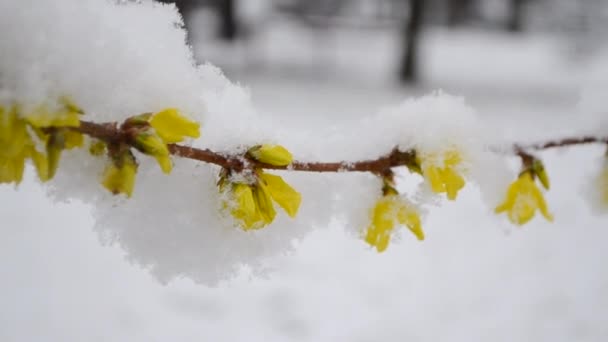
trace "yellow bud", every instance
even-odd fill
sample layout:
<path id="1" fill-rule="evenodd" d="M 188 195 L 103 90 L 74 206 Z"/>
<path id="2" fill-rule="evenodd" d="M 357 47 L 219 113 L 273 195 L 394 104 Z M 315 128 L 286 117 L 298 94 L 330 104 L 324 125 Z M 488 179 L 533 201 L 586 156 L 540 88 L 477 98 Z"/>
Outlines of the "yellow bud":
<path id="1" fill-rule="evenodd" d="M 91 142 L 91 143 L 89 147 L 89 153 L 94 156 L 100 156 L 104 154 L 106 150 L 106 144 L 102 141 L 99 140 Z"/>
<path id="2" fill-rule="evenodd" d="M 536 159 L 535 159 L 532 165 L 532 170 L 533 172 L 537 177 L 543 186 L 547 191 L 550 187 L 550 182 L 545 168 L 543 164 L 540 160 Z"/>
<path id="3" fill-rule="evenodd" d="M 155 158 L 164 173 L 170 173 L 172 169 L 172 164 L 167 146 L 160 137 L 154 134 L 149 131 L 144 131 L 137 134 L 135 138 L 135 147 L 140 151 L 145 154 L 149 155 Z"/>
<path id="4" fill-rule="evenodd" d="M 248 152 L 251 157 L 260 162 L 276 166 L 284 166 L 288 165 L 293 161 L 293 157 L 291 153 L 286 149 L 279 145 L 275 145 L 265 144 L 251 148 Z"/>
<path id="5" fill-rule="evenodd" d="M 197 138 L 200 137 L 200 124 L 185 117 L 176 108 L 169 108 L 153 115 L 149 121 L 151 125 L 166 144 L 177 143 L 183 141 L 187 137 Z"/>

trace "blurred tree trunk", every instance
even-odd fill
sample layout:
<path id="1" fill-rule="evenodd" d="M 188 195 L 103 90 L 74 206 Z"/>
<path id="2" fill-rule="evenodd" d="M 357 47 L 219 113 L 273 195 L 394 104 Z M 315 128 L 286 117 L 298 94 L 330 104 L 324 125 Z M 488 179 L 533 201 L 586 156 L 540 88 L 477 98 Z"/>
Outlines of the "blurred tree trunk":
<path id="1" fill-rule="evenodd" d="M 448 26 L 453 27 L 459 26 L 461 25 L 471 18 L 473 14 L 474 0 L 447 0 L 448 5 L 447 18 L 447 22 Z"/>
<path id="2" fill-rule="evenodd" d="M 236 0 L 218 0 L 217 7 L 218 5 L 218 12 L 220 19 L 219 35 L 221 39 L 228 41 L 232 41 L 236 39 L 239 31 L 238 22 L 236 12 Z"/>
<path id="3" fill-rule="evenodd" d="M 419 37 L 423 20 L 423 14 L 424 0 L 409 0 L 409 18 L 405 22 L 402 35 L 403 39 L 403 47 L 404 47 L 401 64 L 399 72 L 399 78 L 402 83 L 416 83 L 419 78 L 418 55 Z"/>
<path id="4" fill-rule="evenodd" d="M 524 5 L 526 0 L 510 0 L 509 16 L 507 22 L 507 30 L 511 32 L 519 32 L 523 31 L 524 11 Z"/>

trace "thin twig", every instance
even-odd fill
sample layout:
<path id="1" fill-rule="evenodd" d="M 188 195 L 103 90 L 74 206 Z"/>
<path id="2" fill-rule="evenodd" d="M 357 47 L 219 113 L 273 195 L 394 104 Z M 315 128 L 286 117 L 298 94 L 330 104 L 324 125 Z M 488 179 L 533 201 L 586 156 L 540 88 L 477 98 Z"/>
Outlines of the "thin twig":
<path id="1" fill-rule="evenodd" d="M 390 153 L 376 159 L 352 162 L 306 162 L 296 161 L 286 166 L 278 166 L 262 163 L 242 155 L 237 155 L 217 152 L 207 149 L 202 149 L 181 145 L 171 144 L 168 149 L 172 155 L 214 164 L 226 169 L 237 171 L 258 168 L 264 169 L 315 172 L 371 172 L 377 174 L 383 174 L 393 167 L 410 165 L 415 164 L 416 155 L 414 150 L 402 151 L 395 149 Z M 81 121 L 81 125 L 74 129 L 84 134 L 104 141 L 108 143 L 121 143 L 132 144 L 133 138 L 130 131 L 121 129 L 116 123 L 98 123 Z M 523 158 L 531 156 L 525 150 L 541 150 L 558 147 L 595 143 L 601 143 L 608 144 L 608 137 L 589 137 L 568 138 L 527 145 L 514 145 L 513 153 Z"/>

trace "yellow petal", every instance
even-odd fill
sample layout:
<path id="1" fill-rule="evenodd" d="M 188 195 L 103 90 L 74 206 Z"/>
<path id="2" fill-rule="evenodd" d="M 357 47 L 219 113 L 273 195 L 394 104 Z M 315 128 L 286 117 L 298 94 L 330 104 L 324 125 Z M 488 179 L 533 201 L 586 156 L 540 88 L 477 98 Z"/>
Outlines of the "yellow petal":
<path id="1" fill-rule="evenodd" d="M 554 220 L 553 216 L 549 211 L 544 197 L 541 191 L 535 185 L 531 190 L 532 194 L 533 195 L 536 202 L 537 206 L 541 213 L 550 223 Z"/>
<path id="2" fill-rule="evenodd" d="M 498 214 L 512 209 L 515 203 L 519 189 L 519 184 L 517 180 L 511 184 L 508 188 L 505 200 L 504 202 L 495 208 L 495 213 L 497 213 Z"/>
<path id="3" fill-rule="evenodd" d="M 265 185 L 261 182 L 260 182 L 254 186 L 253 191 L 254 200 L 256 204 L 257 209 L 265 224 L 269 224 L 272 223 L 276 215 L 276 211 L 275 210 L 269 193 Z"/>
<path id="4" fill-rule="evenodd" d="M 22 181 L 25 165 L 25 156 L 19 156 L 14 158 L 6 158 L 0 157 L 0 183 L 13 183 L 18 184 Z"/>
<path id="5" fill-rule="evenodd" d="M 153 115 L 150 120 L 150 124 L 166 144 L 170 144 L 183 141 L 185 137 L 189 137 L 196 138 L 200 137 L 200 124 L 185 117 L 176 108 L 169 108 Z"/>
<path id="6" fill-rule="evenodd" d="M 448 199 L 455 200 L 459 191 L 465 186 L 465 182 L 464 178 L 450 168 L 446 168 L 440 171 L 441 178 L 442 178 L 444 183 Z"/>
<path id="7" fill-rule="evenodd" d="M 232 186 L 232 195 L 235 202 L 233 203 L 231 213 L 241 227 L 245 230 L 257 229 L 262 227 L 264 223 L 257 209 L 252 190 L 250 185 L 238 183 Z"/>
<path id="8" fill-rule="evenodd" d="M 32 160 L 38 176 L 41 181 L 44 182 L 50 180 L 48 169 L 48 163 L 47 156 L 40 152 L 38 152 L 32 145 L 29 150 L 29 155 Z"/>
<path id="9" fill-rule="evenodd" d="M 170 174 L 172 170 L 173 164 L 170 157 L 167 155 L 159 155 L 154 157 L 157 161 L 162 171 L 166 174 Z"/>
<path id="10" fill-rule="evenodd" d="M 398 214 L 398 221 L 405 226 L 415 235 L 417 239 L 421 241 L 425 239 L 424 232 L 421 225 L 421 220 L 419 215 L 417 211 L 410 207 L 406 205 L 402 205 L 399 209 Z"/>
<path id="11" fill-rule="evenodd" d="M 436 193 L 441 193 L 446 191 L 445 186 L 442 179 L 440 171 L 437 167 L 433 166 L 429 166 L 424 170 L 424 174 L 429 182 L 431 187 L 432 191 Z"/>
<path id="12" fill-rule="evenodd" d="M 137 168 L 137 164 L 130 153 L 125 153 L 120 159 L 112 162 L 106 168 L 103 175 L 102 185 L 111 192 L 116 195 L 121 193 L 130 198 L 132 195 L 135 183 Z"/>
<path id="13" fill-rule="evenodd" d="M 258 161 L 268 164 L 278 166 L 284 166 L 288 165 L 293 161 L 293 157 L 291 153 L 286 149 L 282 146 L 278 145 L 265 144 L 258 146 L 254 147 L 249 150 L 249 155 Z"/>
<path id="14" fill-rule="evenodd" d="M 395 226 L 398 207 L 396 200 L 397 196 L 385 196 L 378 200 L 373 209 L 371 223 L 367 230 L 366 234 L 365 241 L 376 248 L 378 252 L 384 251 L 388 246 L 390 241 L 390 237 Z"/>
<path id="15" fill-rule="evenodd" d="M 294 189 L 279 176 L 265 173 L 261 173 L 260 176 L 261 180 L 266 183 L 268 191 L 273 200 L 277 202 L 285 211 L 290 217 L 294 218 L 298 211 L 301 201 L 301 194 Z"/>

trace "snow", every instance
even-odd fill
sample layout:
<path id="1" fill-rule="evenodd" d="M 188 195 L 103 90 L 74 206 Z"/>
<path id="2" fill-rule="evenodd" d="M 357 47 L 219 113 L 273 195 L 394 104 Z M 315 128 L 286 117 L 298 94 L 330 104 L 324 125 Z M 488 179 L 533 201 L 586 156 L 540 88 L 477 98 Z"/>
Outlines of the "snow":
<path id="1" fill-rule="evenodd" d="M 437 201 L 425 206 L 426 242 L 420 243 L 404 230 L 384 254 L 375 253 L 358 235 L 379 189 L 378 179 L 366 174 L 313 175 L 284 172 L 279 173 L 303 194 L 304 202 L 297 225 L 285 217 L 255 235 L 247 235 L 220 222 L 214 186 L 216 169 L 177 159 L 174 174 L 164 177 L 153 162 L 143 158 L 136 194 L 129 200 L 112 198 L 97 185 L 95 171 L 103 169 L 104 161 L 76 151 L 65 157 L 57 179 L 46 189 L 33 179 L 32 171 L 18 188 L 0 186 L 1 245 L 0 268 L 5 276 L 0 284 L 0 341 L 58 341 L 242 340 L 253 341 L 363 341 L 392 340 L 601 341 L 607 336 L 608 272 L 604 266 L 607 217 L 590 212 L 586 184 L 599 171 L 603 146 L 587 146 L 540 153 L 554 186 L 545 196 L 557 220 L 553 225 L 538 218 L 519 230 L 491 212 L 498 188 L 518 173 L 516 158 L 492 159 L 476 152 L 482 165 L 455 202 Z M 121 74 L 110 57 L 84 56 L 100 62 L 91 93 L 86 91 L 76 76 L 89 72 L 75 58 L 70 60 L 77 70 L 61 79 L 96 119 L 115 119 L 164 106 L 166 102 L 182 102 L 203 125 L 203 138 L 194 145 L 235 151 L 263 139 L 284 144 L 299 159 L 359 159 L 385 151 L 397 130 L 371 132 L 368 142 L 360 138 L 363 127 L 391 127 L 377 122 L 396 112 L 414 116 L 423 109 L 452 108 L 459 118 L 472 116 L 489 137 L 473 135 L 468 138 L 499 143 L 513 139 L 534 140 L 597 129 L 605 116 L 596 70 L 606 70 L 601 57 L 594 66 L 574 68 L 566 61 L 556 58 L 556 42 L 543 37 L 518 38 L 470 32 L 432 32 L 425 48 L 430 57 L 426 84 L 415 90 L 389 85 L 390 63 L 370 63 L 362 57 L 357 74 L 345 76 L 341 68 L 348 71 L 348 48 L 370 38 L 347 33 L 331 62 L 338 66 L 334 80 L 270 78 L 245 73 L 239 78 L 250 90 L 231 84 L 209 64 L 196 71 L 189 61 L 188 52 L 169 42 L 183 41 L 180 31 L 166 26 L 158 33 L 173 32 L 163 42 L 167 51 L 141 59 L 123 55 L 118 58 L 140 76 L 125 81 L 131 91 L 117 90 L 112 86 Z M 139 28 L 125 33 L 140 35 L 158 22 L 176 21 L 171 9 L 149 6 Z M 402 102 L 405 97 L 442 87 L 465 98 L 444 95 Z M 104 22 L 99 13 L 88 13 L 77 23 L 95 19 L 106 24 L 134 18 L 135 11 Z M 401 188 L 415 191 L 419 178 L 399 174 Z M 374 40 L 380 60 L 389 61 L 388 41 Z M 475 67 L 479 51 L 491 53 L 481 74 Z M 23 71 L 36 80 L 36 71 L 24 70 L 31 61 L 26 58 L 21 66 L 2 69 Z M 170 68 L 160 68 L 166 55 L 179 56 Z M 157 48 L 155 38 L 138 45 L 143 51 Z M 477 133 L 482 129 L 468 126 L 448 132 Z M 1 2 L 0 9 L 17 8 L 19 2 Z M 79 35 L 69 34 L 56 44 L 65 44 Z M 94 1 L 83 1 L 81 6 L 101 7 Z M 111 95 L 101 99 L 91 96 L 98 92 Z M 588 74 L 597 76 L 587 89 Z M 467 66 L 453 64 L 455 60 L 471 63 Z M 82 45 L 96 51 L 89 41 Z"/>

